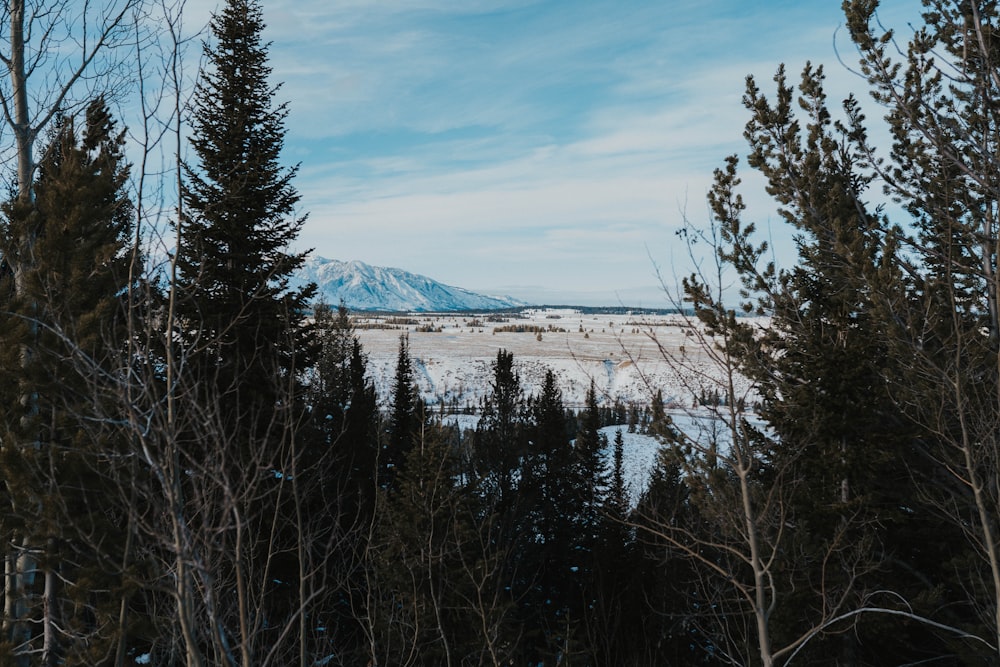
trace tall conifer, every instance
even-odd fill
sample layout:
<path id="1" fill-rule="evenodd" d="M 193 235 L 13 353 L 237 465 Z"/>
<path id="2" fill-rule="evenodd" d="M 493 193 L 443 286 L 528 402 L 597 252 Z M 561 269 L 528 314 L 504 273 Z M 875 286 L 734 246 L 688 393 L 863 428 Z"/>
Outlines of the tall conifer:
<path id="1" fill-rule="evenodd" d="M 476 428 L 473 448 L 470 455 L 473 474 L 487 511 L 496 511 L 505 515 L 503 523 L 508 525 L 513 518 L 511 514 L 517 502 L 517 482 L 521 460 L 525 452 L 525 424 L 526 420 L 524 399 L 519 376 L 514 367 L 512 352 L 500 349 L 493 364 L 493 378 L 489 392 L 483 401 L 482 414 Z"/>
<path id="2" fill-rule="evenodd" d="M 17 295 L 5 277 L 0 307 L 0 347 L 4 348 L 2 367 L 0 440 L 4 445 L 0 461 L 9 505 L 2 514 L 6 540 L 32 546 L 31 557 L 37 560 L 37 574 L 6 578 L 6 593 L 21 585 L 18 616 L 30 618 L 25 633 L 12 641 L 14 655 L 39 654 L 44 664 L 92 662 L 124 640 L 125 626 L 117 621 L 124 587 L 122 564 L 133 556 L 125 553 L 122 508 L 113 502 L 119 493 L 106 487 L 115 476 L 111 467 L 121 460 L 115 441 L 90 437 L 95 378 L 111 373 L 125 335 L 125 296 L 128 292 L 132 210 L 125 188 L 129 170 L 124 158 L 124 133 L 117 129 L 103 98 L 96 98 L 87 108 L 81 133 L 72 117 L 60 120 L 34 182 L 35 201 L 17 200 L 6 206 L 1 254 L 12 258 L 24 251 L 25 228 L 33 229 L 32 261 L 22 263 L 22 291 Z M 15 399 L 14 393 L 32 397 L 28 402 Z"/>
<path id="3" fill-rule="evenodd" d="M 303 263 L 305 255 L 291 250 L 305 219 L 295 211 L 299 196 L 291 183 L 298 169 L 282 167 L 280 160 L 284 139 L 287 104 L 273 104 L 278 87 L 269 83 L 268 47 L 260 40 L 264 26 L 260 4 L 254 0 L 229 0 L 209 24 L 215 43 L 203 47 L 206 63 L 195 91 L 191 121 L 195 164 L 185 166 L 178 266 L 182 291 L 179 309 L 187 329 L 194 332 L 202 370 L 220 393 L 229 396 L 227 414 L 237 423 L 267 420 L 282 378 L 304 368 L 309 344 L 305 320 L 307 305 L 316 287 L 290 288 L 290 276 Z"/>
<path id="4" fill-rule="evenodd" d="M 208 587 L 205 632 L 217 661 L 230 660 L 237 651 L 244 662 L 256 662 L 266 650 L 274 655 L 305 652 L 308 551 L 304 541 L 314 537 L 299 530 L 306 499 L 296 467 L 303 465 L 300 426 L 305 420 L 301 375 L 315 355 L 306 309 L 316 287 L 291 288 L 291 274 L 304 262 L 304 254 L 291 250 L 305 218 L 295 210 L 299 197 L 292 183 L 297 169 L 281 166 L 287 105 L 273 102 L 279 87 L 271 83 L 261 6 L 256 0 L 228 0 L 210 20 L 211 41 L 204 46 L 204 66 L 195 90 L 190 121 L 194 161 L 184 168 L 174 291 L 179 330 L 170 336 L 178 388 L 170 390 L 192 402 L 186 409 L 198 414 L 198 424 L 182 437 L 186 466 L 201 472 L 180 477 L 177 498 L 183 496 L 191 517 L 190 529 L 199 539 L 202 585 Z"/>
<path id="5" fill-rule="evenodd" d="M 534 543 L 529 545 L 523 559 L 523 577 L 529 578 L 530 585 L 526 597 L 531 607 L 531 614 L 526 621 L 533 631 L 526 639 L 527 659 L 538 661 L 543 656 L 566 655 L 580 650 L 578 633 L 581 622 L 581 578 L 585 576 L 590 556 L 580 547 L 587 536 L 581 533 L 580 519 L 579 466 L 569 434 L 563 398 L 552 369 L 547 369 L 539 396 L 533 399 L 531 407 L 530 444 L 524 464 L 519 492 L 529 499 L 531 510 L 527 517 L 526 528 L 534 537 Z"/>
<path id="6" fill-rule="evenodd" d="M 400 339 L 395 376 L 392 388 L 391 405 L 391 412 L 389 420 L 387 438 L 382 458 L 379 463 L 381 476 L 380 485 L 384 488 L 390 487 L 399 471 L 405 464 L 407 456 L 419 434 L 419 427 L 424 416 L 424 410 L 417 392 L 413 377 L 412 362 L 409 351 L 408 337 L 404 334 Z"/>

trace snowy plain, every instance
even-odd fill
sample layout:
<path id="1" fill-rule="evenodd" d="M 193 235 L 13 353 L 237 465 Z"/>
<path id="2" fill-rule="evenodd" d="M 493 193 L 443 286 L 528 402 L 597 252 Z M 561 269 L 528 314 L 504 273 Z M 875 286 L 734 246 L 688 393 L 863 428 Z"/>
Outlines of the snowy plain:
<path id="1" fill-rule="evenodd" d="M 722 391 L 727 376 L 709 351 L 700 346 L 694 322 L 684 315 L 594 314 L 572 309 L 538 308 L 511 314 L 456 314 L 414 313 L 391 316 L 354 313 L 354 321 L 363 347 L 369 358 L 369 371 L 383 404 L 391 395 L 401 337 L 406 337 L 416 383 L 426 404 L 444 412 L 477 408 L 491 385 L 498 350 L 510 351 L 526 397 L 539 394 L 547 368 L 554 372 L 566 406 L 577 409 L 584 407 L 586 394 L 593 381 L 599 405 L 628 404 L 648 406 L 657 391 L 661 392 L 669 416 L 693 438 L 714 420 L 710 412 L 700 406 L 702 396 Z M 645 486 L 660 444 L 651 436 L 627 432 L 626 425 L 603 428 L 611 443 L 618 428 L 622 429 L 625 446 L 625 467 L 633 502 Z M 454 414 L 447 418 L 467 428 L 475 427 L 476 415 Z M 737 394 L 753 400 L 749 383 L 735 377 Z M 522 331 L 503 330 L 518 326 Z"/>
<path id="2" fill-rule="evenodd" d="M 511 352 L 526 395 L 538 393 L 548 368 L 555 373 L 567 407 L 581 407 L 592 380 L 602 405 L 615 402 L 647 404 L 659 389 L 667 406 L 690 407 L 703 392 L 717 389 L 724 380 L 722 370 L 698 344 L 694 331 L 696 324 L 682 315 L 587 314 L 571 309 L 529 309 L 516 314 L 492 315 L 497 321 L 489 321 L 484 314 L 434 314 L 416 313 L 398 316 L 353 315 L 357 333 L 369 358 L 369 371 L 383 400 L 390 395 L 401 337 L 406 336 L 418 386 L 425 401 L 432 405 L 455 402 L 475 406 L 488 390 L 498 349 Z M 513 327 L 523 327 L 523 332 L 502 331 Z M 537 328 L 545 329 L 540 336 L 532 330 Z M 748 390 L 742 383 L 738 391 Z"/>

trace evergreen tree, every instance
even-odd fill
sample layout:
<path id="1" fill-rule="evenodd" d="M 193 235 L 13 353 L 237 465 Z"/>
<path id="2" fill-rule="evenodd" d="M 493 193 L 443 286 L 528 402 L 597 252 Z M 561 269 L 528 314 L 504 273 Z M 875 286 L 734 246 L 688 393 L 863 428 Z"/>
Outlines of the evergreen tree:
<path id="1" fill-rule="evenodd" d="M 315 311 L 315 327 L 319 354 L 309 382 L 308 402 L 319 440 L 313 453 L 307 456 L 307 464 L 312 465 L 317 461 L 325 461 L 323 473 L 317 476 L 328 486 L 324 492 L 324 504 L 329 508 L 336 506 L 343 512 L 339 519 L 347 526 L 371 516 L 374 500 L 379 418 L 374 385 L 367 375 L 368 359 L 362 348 L 346 307 L 342 304 L 334 311 L 326 304 L 319 304 Z"/>
<path id="2" fill-rule="evenodd" d="M 178 442 L 185 466 L 195 472 L 178 478 L 173 513 L 184 512 L 200 568 L 204 622 L 187 619 L 187 651 L 205 650 L 220 663 L 236 656 L 252 663 L 266 652 L 287 656 L 304 653 L 306 576 L 304 515 L 297 511 L 305 501 L 298 471 L 304 442 L 298 430 L 305 421 L 303 374 L 313 361 L 315 350 L 306 316 L 315 285 L 292 290 L 289 279 L 305 257 L 290 250 L 305 220 L 294 210 L 299 197 L 291 182 L 297 170 L 280 164 L 287 105 L 273 103 L 277 88 L 268 81 L 271 73 L 260 5 L 256 0 L 228 0 L 210 20 L 211 43 L 204 44 L 204 64 L 194 93 L 190 122 L 194 163 L 184 166 L 176 261 L 177 283 L 171 286 L 178 328 L 168 337 L 176 386 L 169 390 L 190 403 L 185 408 L 198 416 Z"/>
<path id="3" fill-rule="evenodd" d="M 753 242 L 754 226 L 744 221 L 735 156 L 718 172 L 710 200 L 720 233 L 719 259 L 737 270 L 743 281 L 743 310 L 771 315 L 764 328 L 744 326 L 697 280 L 686 281 L 687 294 L 710 335 L 725 335 L 728 351 L 757 386 L 761 412 L 775 435 L 761 450 L 760 482 L 787 496 L 782 514 L 796 527 L 781 538 L 795 558 L 773 560 L 777 580 L 799 582 L 767 618 L 774 659 L 812 628 L 803 620 L 802 608 L 824 609 L 817 599 L 841 590 L 845 610 L 871 604 L 867 591 L 892 590 L 914 615 L 936 615 L 951 627 L 967 627 L 965 602 L 949 598 L 945 587 L 928 589 L 926 581 L 947 579 L 954 538 L 927 545 L 916 533 L 958 534 L 936 517 L 950 502 L 927 503 L 931 495 L 912 486 L 912 480 L 937 477 L 932 464 L 943 456 L 932 444 L 960 422 L 941 415 L 977 414 L 975 389 L 949 411 L 947 394 L 968 376 L 984 387 L 972 350 L 950 346 L 954 340 L 987 341 L 989 335 L 970 336 L 972 329 L 992 330 L 982 316 L 991 311 L 988 288 L 975 288 L 976 264 L 961 259 L 983 226 L 946 217 L 968 202 L 943 204 L 942 195 L 963 190 L 953 179 L 969 169 L 948 159 L 978 122 L 943 120 L 940 128 L 962 129 L 947 140 L 925 126 L 930 108 L 945 116 L 962 106 L 962 91 L 945 85 L 925 58 L 936 41 L 960 24 L 965 37 L 976 13 L 935 2 L 926 17 L 933 30 L 919 35 L 911 49 L 910 69 L 902 80 L 886 56 L 886 40 L 872 36 L 869 26 L 876 3 L 844 3 L 878 100 L 891 101 L 897 168 L 874 161 L 857 101 L 844 101 L 844 122 L 833 122 L 824 94 L 822 70 L 806 65 L 797 91 L 786 83 L 783 67 L 776 76 L 777 93 L 772 103 L 749 77 L 745 99 L 752 116 L 745 133 L 750 143 L 749 165 L 763 174 L 785 220 L 797 232 L 798 264 L 781 272 L 763 260 L 768 246 Z M 812 664 L 870 662 L 907 657 L 915 661 L 941 654 L 946 638 L 896 623 L 891 617 L 871 613 L 848 634 L 831 625 L 795 651 Z M 924 218 L 925 237 L 915 247 L 927 248 L 929 261 L 921 268 L 897 250 L 905 234 L 866 200 L 871 183 L 886 173 L 893 189 L 907 183 L 911 194 L 896 193 Z M 943 383 L 948 389 L 927 387 L 935 368 L 952 368 L 973 363 Z M 978 298 L 962 334 L 945 333 Z M 976 471 L 957 457 L 949 467 L 964 469 L 966 482 Z M 936 421 L 922 434 L 919 426 L 929 414 Z M 966 58 L 966 40 L 950 53 Z M 885 545 L 861 552 L 854 545 Z M 955 430 L 943 438 L 961 442 Z"/>
<path id="4" fill-rule="evenodd" d="M 592 600 L 587 606 L 588 633 L 595 664 L 639 664 L 646 661 L 629 658 L 636 647 L 636 637 L 632 635 L 640 613 L 642 595 L 632 586 L 637 556 L 630 526 L 630 505 L 624 469 L 624 440 L 620 427 L 614 438 L 611 470 L 600 514 L 594 553 L 592 579 Z"/>
<path id="5" fill-rule="evenodd" d="M 443 665 L 452 664 L 499 664 L 511 650 L 508 638 L 514 634 L 507 626 L 509 603 L 497 594 L 506 582 L 489 548 L 485 549 L 474 521 L 476 504 L 466 488 L 460 487 L 455 446 L 448 438 L 448 429 L 429 423 L 418 435 L 390 491 L 383 490 L 374 567 L 377 580 L 372 597 L 376 600 L 372 663 L 383 664 Z"/>
<path id="6" fill-rule="evenodd" d="M 525 424 L 526 420 L 524 399 L 519 376 L 514 369 L 513 353 L 500 349 L 493 364 L 493 378 L 490 391 L 484 399 L 470 457 L 472 471 L 487 511 L 512 516 L 517 499 L 517 480 L 522 459 L 525 453 Z"/>
<path id="7" fill-rule="evenodd" d="M 540 393 L 531 402 L 530 447 L 524 462 L 520 492 L 530 503 L 525 528 L 534 538 L 523 556 L 521 577 L 526 577 L 525 603 L 531 615 L 524 620 L 533 630 L 525 636 L 525 660 L 545 661 L 561 654 L 568 657 L 584 652 L 580 630 L 583 617 L 584 579 L 589 569 L 591 554 L 585 551 L 584 543 L 592 545 L 592 541 L 581 529 L 582 508 L 580 504 L 580 465 L 567 431 L 567 415 L 554 373 L 547 369 Z"/>
<path id="8" fill-rule="evenodd" d="M 312 606 L 312 617 L 326 629 L 321 636 L 329 638 L 329 651 L 337 650 L 344 655 L 365 645 L 361 624 L 351 603 L 364 589 L 364 578 L 359 571 L 367 550 L 371 547 L 370 528 L 375 511 L 377 483 L 376 478 L 379 441 L 379 415 L 374 385 L 367 375 L 368 362 L 347 310 L 342 303 L 335 311 L 323 303 L 316 306 L 315 318 L 319 357 L 310 375 L 307 396 L 312 428 L 310 444 L 302 454 L 299 476 L 304 482 L 304 514 L 314 535 L 312 561 L 324 564 L 324 590 Z"/>
<path id="9" fill-rule="evenodd" d="M 424 415 L 424 407 L 420 399 L 414 382 L 411 358 L 409 352 L 408 336 L 401 336 L 393 385 L 387 437 L 379 465 L 381 473 L 380 487 L 391 488 L 394 479 L 405 463 L 407 454 L 412 448 L 415 440 L 419 435 L 419 431 Z"/>
<path id="10" fill-rule="evenodd" d="M 781 206 L 782 217 L 798 231 L 798 265 L 778 275 L 768 267 L 750 266 L 746 259 L 758 256 L 762 248 L 749 248 L 732 202 L 733 163 L 718 172 L 717 184 L 710 197 L 724 239 L 734 244 L 722 254 L 741 271 L 747 293 L 754 289 L 761 299 L 744 307 L 766 308 L 771 315 L 769 329 L 745 347 L 732 347 L 744 370 L 756 382 L 761 399 L 760 412 L 776 434 L 767 461 L 794 482 L 797 492 L 787 500 L 800 529 L 793 535 L 799 551 L 814 549 L 813 559 L 819 564 L 838 539 L 862 544 L 873 536 L 867 530 L 877 515 L 884 526 L 894 519 L 908 485 L 896 462 L 907 457 L 906 422 L 885 390 L 884 374 L 892 367 L 873 295 L 899 293 L 897 274 L 889 268 L 897 263 L 892 244 L 882 241 L 892 231 L 879 213 L 870 211 L 864 199 L 872 176 L 865 169 L 864 134 L 831 120 L 824 93 L 822 69 L 805 68 L 799 89 L 799 106 L 809 115 L 802 129 L 793 109 L 794 92 L 780 69 L 775 79 L 778 89 L 774 105 L 759 93 L 752 78 L 748 80 L 746 102 L 753 115 L 746 132 L 751 146 L 750 165 L 769 179 L 769 191 Z M 788 642 L 806 629 L 800 612 L 802 601 L 777 610 L 772 619 L 776 640 L 786 631 Z M 823 574 L 825 587 L 862 590 L 879 583 L 858 581 L 859 564 L 848 559 L 842 572 L 827 568 Z M 857 661 L 856 634 L 835 638 L 840 660 Z M 813 661 L 836 656 L 830 643 L 814 639 L 810 647 Z M 817 581 L 817 573 L 800 570 L 800 556 L 785 569 L 785 577 Z M 850 120 L 859 118 L 856 101 L 848 99 L 844 110 Z M 875 551 L 866 567 L 874 567 L 879 555 Z M 775 135 L 786 139 L 781 148 L 772 141 Z M 711 328 L 720 318 L 705 317 Z M 800 585 L 809 597 L 817 592 Z"/>
<path id="11" fill-rule="evenodd" d="M 717 628 L 704 626 L 705 606 L 715 604 L 711 597 L 705 594 L 704 579 L 695 564 L 662 533 L 661 526 L 669 526 L 702 534 L 713 529 L 701 521 L 690 500 L 691 495 L 676 448 L 665 446 L 660 449 L 646 486 L 628 518 L 636 528 L 636 537 L 631 557 L 626 557 L 627 571 L 622 574 L 629 604 L 622 609 L 626 616 L 617 645 L 625 657 L 620 664 L 685 664 L 694 665 L 731 664 L 723 651 L 724 643 L 716 642 L 712 636 Z M 731 612 L 719 609 L 723 615 Z"/>
<path id="12" fill-rule="evenodd" d="M 624 458 L 624 438 L 620 427 L 616 432 L 612 447 L 612 464 L 609 484 L 605 501 L 605 514 L 613 525 L 623 525 L 628 518 L 630 505 L 628 485 L 625 479 Z"/>
<path id="13" fill-rule="evenodd" d="M 127 613 L 131 586 L 124 570 L 135 558 L 122 531 L 127 509 L 115 501 L 128 494 L 110 487 L 122 459 L 121 441 L 91 437 L 92 415 L 102 413 L 90 402 L 104 376 L 113 374 L 126 334 L 126 302 L 131 280 L 130 263 L 142 261 L 131 246 L 132 206 L 125 192 L 129 169 L 124 159 L 124 132 L 118 131 L 102 97 L 88 104 L 81 133 L 72 118 L 60 119 L 37 173 L 34 203 L 19 199 L 5 206 L 1 256 L 12 259 L 24 251 L 25 228 L 33 229 L 32 261 L 22 263 L 22 292 L 15 294 L 8 272 L 0 282 L 0 347 L 4 348 L 0 392 L 3 400 L 0 461 L 9 505 L 3 517 L 4 534 L 11 544 L 30 545 L 38 573 L 23 580 L 8 576 L 4 592 L 24 601 L 17 615 L 26 621 L 22 634 L 6 647 L 23 663 L 29 653 L 40 655 L 43 664 L 86 664 L 123 649 L 135 617 Z M 4 618 L 4 627 L 17 626 L 13 618 Z M 27 404 L 15 397 L 31 396 Z M 15 662 L 9 653 L 3 661 Z"/>
<path id="14" fill-rule="evenodd" d="M 577 521 L 582 550 L 591 550 L 597 533 L 606 496 L 608 480 L 604 458 L 604 452 L 608 447 L 607 436 L 600 432 L 601 420 L 595 385 L 592 380 L 586 396 L 586 405 L 581 424 L 574 443 L 575 463 L 571 472 L 575 477 L 576 491 L 575 509 L 579 514 Z"/>
<path id="15" fill-rule="evenodd" d="M 656 435 L 662 435 L 667 430 L 669 423 L 666 415 L 662 389 L 657 388 L 652 400 L 650 407 L 650 414 L 647 429 L 649 433 Z"/>
<path id="16" fill-rule="evenodd" d="M 883 305 L 886 339 L 894 358 L 905 360 L 889 375 L 896 403 L 917 428 L 913 438 L 915 453 L 906 468 L 919 485 L 914 525 L 904 548 L 935 581 L 949 581 L 933 593 L 943 620 L 988 640 L 994 646 L 988 657 L 995 662 L 1000 654 L 1000 501 L 994 473 L 1000 463 L 1000 284 L 997 279 L 1000 238 L 997 156 L 1000 121 L 996 112 L 1000 95 L 996 73 L 1000 55 L 1000 11 L 994 2 L 923 1 L 923 24 L 906 46 L 905 61 L 898 61 L 891 36 L 876 19 L 877 2 L 844 2 L 848 28 L 861 56 L 861 66 L 875 99 L 885 104 L 892 143 L 889 159 L 878 165 L 885 177 L 886 190 L 910 215 L 915 238 L 901 240 L 914 251 L 896 266 L 904 288 L 886 297 Z M 980 656 L 966 642 L 952 641 L 948 646 L 970 662 Z M 941 653 L 938 645 L 923 637 L 928 656 Z M 949 535 L 927 545 L 918 534 Z"/>
<path id="17" fill-rule="evenodd" d="M 290 252 L 305 219 L 294 211 L 299 197 L 292 184 L 297 168 L 285 169 L 280 163 L 287 104 L 272 105 L 277 88 L 269 83 L 268 46 L 260 41 L 264 26 L 260 4 L 254 0 L 231 0 L 212 18 L 210 29 L 216 44 L 204 46 L 205 65 L 195 91 L 191 121 L 191 142 L 198 163 L 186 167 L 182 193 L 184 206 L 177 260 L 182 294 L 178 307 L 191 337 L 203 383 L 209 383 L 225 398 L 224 417 L 245 431 L 249 425 L 262 431 L 270 420 L 279 388 L 307 366 L 311 351 L 309 328 L 305 326 L 308 301 L 316 291 L 313 285 L 294 290 L 288 285 L 293 272 L 302 265 L 305 255 Z"/>

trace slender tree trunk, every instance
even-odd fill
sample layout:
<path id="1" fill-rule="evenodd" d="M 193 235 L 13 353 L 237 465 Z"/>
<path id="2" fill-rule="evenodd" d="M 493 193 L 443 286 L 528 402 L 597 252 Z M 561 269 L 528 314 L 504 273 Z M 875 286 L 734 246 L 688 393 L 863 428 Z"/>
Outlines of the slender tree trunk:
<path id="1" fill-rule="evenodd" d="M 195 604 L 192 574 L 189 570 L 188 556 L 190 551 L 186 534 L 186 524 L 184 520 L 180 457 L 176 431 L 176 368 L 174 331 L 176 311 L 177 272 L 176 258 L 181 242 L 181 225 L 178 223 L 175 244 L 175 253 L 170 265 L 170 283 L 164 340 L 165 344 L 166 395 L 168 448 L 170 459 L 167 469 L 168 479 L 164 480 L 165 491 L 168 495 L 176 569 L 175 590 L 178 620 L 184 644 L 187 667 L 202 667 L 203 660 L 196 642 L 194 616 Z M 180 167 L 181 127 L 179 91 L 175 101 L 175 129 L 177 145 L 177 184 L 179 193 L 181 178 Z M 174 70 L 174 84 L 179 84 L 178 73 Z M 178 215 L 180 220 L 182 204 L 178 204 Z"/>
<path id="2" fill-rule="evenodd" d="M 302 510 L 302 502 L 299 486 L 299 476 L 297 468 L 297 451 L 294 431 L 291 435 L 291 481 L 297 533 L 296 545 L 298 564 L 298 589 L 299 607 L 297 612 L 298 618 L 298 636 L 299 666 L 306 667 L 307 663 L 306 601 L 308 597 L 308 573 L 311 563 L 307 563 L 306 532 Z"/>
<path id="3" fill-rule="evenodd" d="M 9 637 L 13 631 L 12 625 L 14 617 L 16 601 L 16 596 L 14 592 L 14 583 L 16 579 L 16 566 L 15 562 L 16 556 L 16 551 L 10 551 L 4 555 L 4 607 L 3 628 L 4 636 Z M 11 545 L 16 544 L 16 534 L 12 533 L 11 538 L 5 542 Z"/>
<path id="4" fill-rule="evenodd" d="M 759 539 L 749 485 L 749 466 L 745 465 L 738 470 L 747 536 L 750 553 L 750 560 L 753 572 L 755 593 L 754 606 L 754 612 L 758 641 L 759 651 L 762 667 L 772 667 L 773 661 L 768 623 L 769 608 L 766 592 L 768 574 L 760 552 Z"/>
<path id="5" fill-rule="evenodd" d="M 252 667 L 250 619 L 250 604 L 248 599 L 247 582 L 247 573 L 245 569 L 245 562 L 247 557 L 244 552 L 244 527 L 241 514 L 235 506 L 237 500 L 231 499 L 234 505 L 232 512 L 236 537 L 234 558 L 239 615 L 240 641 L 241 660 L 243 667 Z"/>
<path id="6" fill-rule="evenodd" d="M 24 34 L 24 0 L 10 0 L 10 35 L 11 52 L 8 64 L 12 95 L 13 118 L 12 128 L 16 143 L 18 199 L 24 204 L 32 201 L 33 148 L 34 135 L 31 129 L 28 105 Z M 5 623 L 9 623 L 10 636 L 15 648 L 27 638 L 27 630 L 24 626 L 23 617 L 27 611 L 24 596 L 28 587 L 32 585 L 34 565 L 26 538 L 23 538 L 21 552 L 8 561 L 14 566 L 5 583 L 7 590 Z M 25 259 L 30 262 L 36 236 L 35 230 L 28 228 L 24 230 L 24 237 L 16 240 L 20 250 L 20 257 L 12 262 L 15 293 L 19 296 L 26 294 L 26 275 L 28 270 Z M 28 415 L 34 412 L 35 398 L 25 385 L 20 400 Z M 30 352 L 28 346 L 23 345 L 21 351 L 21 365 L 25 367 L 29 364 Z M 29 324 L 29 336 L 34 337 L 37 327 L 32 320 Z M 27 656 L 18 656 L 19 664 L 27 665 Z"/>
<path id="7" fill-rule="evenodd" d="M 45 667 L 53 667 L 58 664 L 57 655 L 55 620 L 56 609 L 56 578 L 53 569 L 53 564 L 49 564 L 44 571 L 43 610 L 43 647 L 41 664 Z M 50 551 L 53 546 L 50 539 L 49 545 Z"/>
<path id="8" fill-rule="evenodd" d="M 114 664 L 115 667 L 121 667 L 125 665 L 127 647 L 127 632 L 129 615 L 128 596 L 123 594 L 119 604 L 119 610 L 117 640 Z M 133 502 L 129 503 L 128 510 L 128 520 L 126 528 L 126 541 L 121 563 L 122 572 L 127 572 L 133 541 L 133 531 L 132 527 L 134 519 L 133 514 L 135 503 L 135 494 L 132 494 Z M 130 465 L 130 481 L 134 471 Z"/>
<path id="9" fill-rule="evenodd" d="M 33 148 L 35 133 L 31 126 L 28 103 L 27 78 L 25 63 L 24 22 L 25 0 L 10 0 L 10 38 L 11 50 L 9 64 L 11 84 L 13 115 L 13 131 L 16 143 L 18 190 L 18 197 L 23 202 L 30 202 L 32 198 L 32 178 L 34 169 Z M 29 252 L 32 246 L 32 238 L 25 239 Z"/>

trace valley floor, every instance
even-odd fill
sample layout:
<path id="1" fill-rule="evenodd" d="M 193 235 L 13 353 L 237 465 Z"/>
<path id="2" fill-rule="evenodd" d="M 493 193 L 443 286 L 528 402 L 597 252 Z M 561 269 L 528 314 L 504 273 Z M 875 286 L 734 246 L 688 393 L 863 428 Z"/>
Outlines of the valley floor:
<path id="1" fill-rule="evenodd" d="M 722 377 L 690 333 L 692 322 L 679 315 L 594 315 L 566 309 L 539 309 L 512 316 L 421 314 L 393 317 L 354 316 L 359 336 L 370 359 L 370 369 L 381 397 L 389 396 L 401 337 L 406 334 L 419 388 L 428 403 L 475 407 L 489 386 L 498 349 L 511 351 L 527 395 L 534 394 L 540 388 L 546 369 L 554 370 L 567 407 L 580 407 L 592 380 L 602 403 L 615 402 L 647 404 L 659 389 L 669 407 L 691 407 L 705 392 L 711 393 Z"/>

